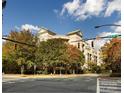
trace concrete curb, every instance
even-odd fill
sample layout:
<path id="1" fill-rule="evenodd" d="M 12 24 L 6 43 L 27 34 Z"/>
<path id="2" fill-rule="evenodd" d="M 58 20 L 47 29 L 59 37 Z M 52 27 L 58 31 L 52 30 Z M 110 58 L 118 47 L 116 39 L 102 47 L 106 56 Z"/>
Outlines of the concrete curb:
<path id="1" fill-rule="evenodd" d="M 92 76 L 96 77 L 100 75 L 96 74 L 86 74 L 72 75 L 26 75 L 12 74 L 5 74 L 1 77 L 6 78 L 7 76 L 7 78 L 11 77 L 9 78 L 23 78 L 21 77 L 26 78 L 65 78 L 74 77 L 87 76 Z"/>

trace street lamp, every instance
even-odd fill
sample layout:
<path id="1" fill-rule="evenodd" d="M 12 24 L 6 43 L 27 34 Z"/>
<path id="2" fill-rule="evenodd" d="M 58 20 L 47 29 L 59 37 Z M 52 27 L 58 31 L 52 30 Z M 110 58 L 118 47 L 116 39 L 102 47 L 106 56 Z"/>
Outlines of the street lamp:
<path id="1" fill-rule="evenodd" d="M 93 28 L 97 28 L 95 29 L 106 26 L 112 26 L 121 27 L 121 25 L 115 24 L 105 24 L 103 25 L 98 25 Z M 111 35 L 103 37 L 98 37 L 95 39 L 99 38 L 97 39 L 102 38 L 116 38 L 122 36 L 117 34 L 115 35 Z M 93 45 L 93 40 L 92 43 Z"/>
<path id="2" fill-rule="evenodd" d="M 103 25 L 98 25 L 93 28 L 99 28 L 105 26 L 116 26 L 121 27 L 121 25 L 115 24 L 107 24 Z"/>

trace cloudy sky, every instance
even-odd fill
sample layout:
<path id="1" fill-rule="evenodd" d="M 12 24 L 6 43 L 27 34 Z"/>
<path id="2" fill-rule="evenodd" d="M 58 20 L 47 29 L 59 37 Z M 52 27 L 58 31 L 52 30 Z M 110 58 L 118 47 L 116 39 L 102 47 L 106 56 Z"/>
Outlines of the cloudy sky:
<path id="1" fill-rule="evenodd" d="M 120 26 L 121 20 L 121 16 L 120 18 L 121 12 L 120 14 L 121 8 L 121 0 L 7 0 L 7 5 L 5 9 L 3 11 L 3 35 L 7 35 L 10 31 L 16 29 L 16 30 L 25 29 L 30 29 L 36 32 L 41 28 L 39 27 L 44 27 L 49 29 L 57 33 L 58 34 L 65 34 L 69 32 L 80 28 L 83 33 L 83 38 L 90 38 L 98 36 L 104 36 L 114 34 L 121 34 L 120 27 L 102 27 L 98 29 L 96 29 L 93 27 L 97 25 L 110 24 L 119 24 Z M 96 45 L 96 47 L 103 44 L 106 40 L 99 40 L 95 41 Z"/>

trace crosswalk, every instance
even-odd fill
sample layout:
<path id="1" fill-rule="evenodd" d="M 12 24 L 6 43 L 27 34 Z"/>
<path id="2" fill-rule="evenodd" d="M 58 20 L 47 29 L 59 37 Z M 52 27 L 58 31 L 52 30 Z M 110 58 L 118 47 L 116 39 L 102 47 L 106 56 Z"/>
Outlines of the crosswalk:
<path id="1" fill-rule="evenodd" d="M 117 78 L 119 79 L 115 78 L 117 79 L 113 78 L 98 78 L 97 81 L 97 93 L 121 93 L 121 79 Z"/>

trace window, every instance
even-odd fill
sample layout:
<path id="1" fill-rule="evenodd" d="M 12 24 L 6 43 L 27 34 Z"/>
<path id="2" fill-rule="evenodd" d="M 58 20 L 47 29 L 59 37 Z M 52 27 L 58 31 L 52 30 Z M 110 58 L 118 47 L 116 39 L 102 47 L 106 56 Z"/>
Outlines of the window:
<path id="1" fill-rule="evenodd" d="M 80 43 L 78 43 L 78 48 L 80 48 Z"/>
<path id="2" fill-rule="evenodd" d="M 92 58 L 91 59 L 92 55 L 90 53 L 89 57 L 90 55 L 90 62 Z"/>
<path id="3" fill-rule="evenodd" d="M 82 48 L 84 48 L 84 44 L 82 44 Z"/>
<path id="4" fill-rule="evenodd" d="M 94 42 L 92 40 L 91 45 L 93 48 L 94 46 Z"/>

